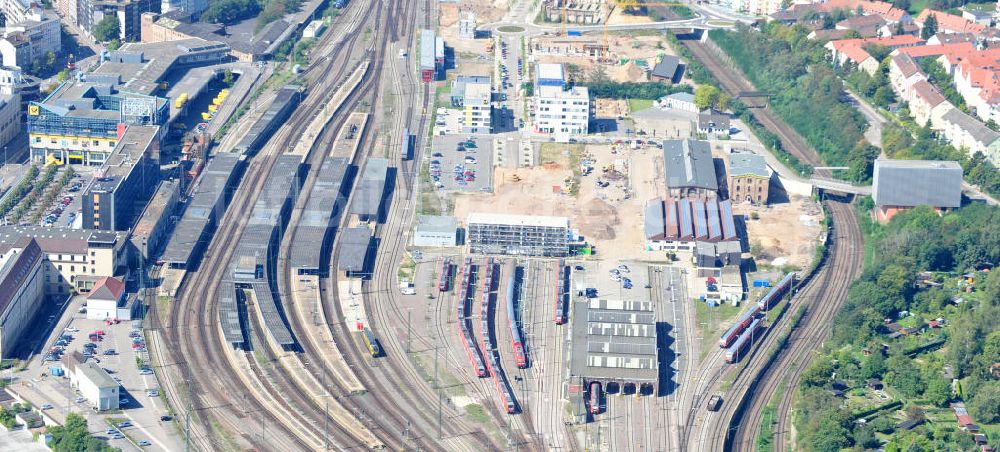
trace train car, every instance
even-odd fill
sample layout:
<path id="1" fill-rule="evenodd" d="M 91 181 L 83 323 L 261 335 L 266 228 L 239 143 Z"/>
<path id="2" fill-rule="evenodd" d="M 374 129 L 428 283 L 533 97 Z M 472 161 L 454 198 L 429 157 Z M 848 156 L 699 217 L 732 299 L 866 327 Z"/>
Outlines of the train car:
<path id="1" fill-rule="evenodd" d="M 372 357 L 379 357 L 383 355 L 383 351 L 377 339 L 370 329 L 364 327 L 363 334 L 363 339 Z"/>
<path id="2" fill-rule="evenodd" d="M 516 365 L 520 368 L 527 368 L 527 358 L 523 341 L 519 329 L 514 306 L 515 276 L 512 274 L 508 282 L 506 301 L 506 306 L 510 331 L 511 331 L 512 345 L 514 352 Z"/>
<path id="3" fill-rule="evenodd" d="M 492 289 L 492 282 L 495 271 L 493 258 L 488 258 L 484 267 L 483 276 L 482 300 L 481 309 L 481 316 L 483 340 L 484 352 L 489 353 L 492 348 L 492 342 L 490 338 L 490 318 L 489 314 L 490 296 Z"/>
<path id="4" fill-rule="evenodd" d="M 782 298 L 791 288 L 794 283 L 796 273 L 791 272 L 784 277 L 765 294 L 758 303 L 759 308 L 764 311 L 768 310 Z"/>
<path id="5" fill-rule="evenodd" d="M 760 305 L 753 305 L 750 309 L 740 316 L 737 320 L 720 338 L 718 343 L 720 348 L 726 348 L 730 346 L 751 323 L 754 319 L 761 311 Z"/>
<path id="6" fill-rule="evenodd" d="M 410 135 L 408 127 L 403 132 L 401 140 L 401 160 L 406 160 L 410 159 L 412 155 L 413 145 L 413 137 Z"/>
<path id="7" fill-rule="evenodd" d="M 726 349 L 725 356 L 726 363 L 736 363 L 741 359 L 745 351 L 752 342 L 755 334 L 760 327 L 763 319 L 756 318 L 746 329 L 733 344 Z"/>
<path id="8" fill-rule="evenodd" d="M 336 2 L 334 4 L 335 8 L 341 9 L 347 6 L 347 0 L 336 0 Z"/>
<path id="9" fill-rule="evenodd" d="M 590 412 L 593 414 L 597 414 L 600 412 L 601 386 L 599 382 L 591 382 L 590 387 L 590 395 L 589 399 L 590 403 Z"/>
<path id="10" fill-rule="evenodd" d="M 438 285 L 439 291 L 445 292 L 450 290 L 451 278 L 452 264 L 450 259 L 446 258 L 442 260 L 442 264 L 438 274 L 440 274 L 439 279 Z"/>
<path id="11" fill-rule="evenodd" d="M 569 293 L 570 277 L 570 267 L 560 262 L 560 269 L 558 273 L 556 301 L 554 320 L 555 325 L 565 324 L 568 320 Z"/>

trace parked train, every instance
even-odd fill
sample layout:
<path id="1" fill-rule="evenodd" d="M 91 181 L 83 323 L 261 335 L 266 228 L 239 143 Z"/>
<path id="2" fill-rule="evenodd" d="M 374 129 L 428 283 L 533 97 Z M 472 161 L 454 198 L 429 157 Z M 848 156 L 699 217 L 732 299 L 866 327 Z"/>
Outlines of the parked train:
<path id="1" fill-rule="evenodd" d="M 527 358 L 525 349 L 519 329 L 516 313 L 514 307 L 516 276 L 517 272 L 515 270 L 515 274 L 511 275 L 507 287 L 506 305 L 509 327 L 511 332 L 512 346 L 514 352 L 516 365 L 520 368 L 527 368 Z"/>
<path id="2" fill-rule="evenodd" d="M 762 323 L 762 319 L 756 317 L 731 346 L 728 347 L 725 353 L 725 359 L 727 363 L 735 363 L 739 361 L 743 355 L 745 350 L 749 347 L 753 340 Z"/>
<path id="3" fill-rule="evenodd" d="M 364 327 L 363 334 L 363 339 L 372 357 L 378 357 L 383 356 L 383 351 L 377 339 L 370 329 Z"/>
<path id="4" fill-rule="evenodd" d="M 600 412 L 601 404 L 600 406 L 601 394 L 601 386 L 599 382 L 591 382 L 590 387 L 590 395 L 589 399 L 590 405 L 590 412 L 593 414 L 597 414 Z"/>
<path id="5" fill-rule="evenodd" d="M 571 270 L 569 266 L 561 264 L 558 274 L 556 301 L 554 319 L 555 324 L 562 325 L 568 321 L 568 315 L 570 291 Z"/>
<path id="6" fill-rule="evenodd" d="M 771 288 L 769 292 L 762 297 L 758 304 L 761 310 L 766 311 L 770 309 L 778 301 L 790 290 L 794 283 L 796 274 L 791 272 L 781 279 L 776 285 Z"/>
<path id="7" fill-rule="evenodd" d="M 486 365 L 476 343 L 473 335 L 469 313 L 471 275 L 473 268 L 471 258 L 466 258 L 463 265 L 462 281 L 459 287 L 459 296 L 457 310 L 457 317 L 459 328 L 470 362 L 475 370 L 476 375 L 481 378 L 488 376 Z"/>
<path id="8" fill-rule="evenodd" d="M 401 160 L 406 160 L 410 159 L 413 154 L 413 147 L 414 137 L 409 133 L 409 129 L 407 127 L 403 132 L 401 139 Z"/>
<path id="9" fill-rule="evenodd" d="M 452 273 L 453 266 L 449 258 L 444 258 L 439 272 L 440 276 L 439 277 L 438 287 L 440 291 L 444 292 L 449 291 L 451 287 L 451 283 Z"/>

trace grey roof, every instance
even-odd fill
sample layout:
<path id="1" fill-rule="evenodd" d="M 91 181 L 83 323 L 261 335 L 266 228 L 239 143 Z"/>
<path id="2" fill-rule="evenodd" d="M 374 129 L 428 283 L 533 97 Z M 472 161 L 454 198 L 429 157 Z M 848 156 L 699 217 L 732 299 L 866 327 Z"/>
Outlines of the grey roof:
<path id="1" fill-rule="evenodd" d="M 91 362 L 86 362 L 77 365 L 76 370 L 82 373 L 85 378 L 99 388 L 111 388 L 118 387 L 119 383 L 112 378 L 107 372 L 95 363 Z"/>
<path id="2" fill-rule="evenodd" d="M 436 43 L 435 34 L 433 30 L 424 29 L 420 31 L 420 52 L 419 57 L 420 69 L 431 70 L 435 68 L 435 57 Z"/>
<path id="3" fill-rule="evenodd" d="M 3 317 L 21 287 L 28 282 L 32 274 L 31 270 L 37 262 L 42 261 L 42 252 L 36 241 L 27 238 L 27 242 L 22 251 L 13 256 L 0 268 L 0 317 Z M 29 304 L 35 300 L 27 300 Z M 4 344 L 5 348 L 10 345 Z"/>
<path id="4" fill-rule="evenodd" d="M 362 216 L 378 216 L 380 211 L 384 194 L 387 178 L 388 160 L 383 158 L 369 158 L 362 174 L 353 198 L 350 213 Z"/>
<path id="5" fill-rule="evenodd" d="M 34 226 L 0 226 L 0 249 L 4 249 L 26 238 L 34 238 L 44 253 L 66 253 L 81 254 L 85 253 L 91 244 L 112 245 L 116 243 L 123 243 L 127 236 L 127 232 L 119 231 L 101 231 L 97 230 Z"/>
<path id="6" fill-rule="evenodd" d="M 654 66 L 651 73 L 652 75 L 669 79 L 673 79 L 676 77 L 678 69 L 680 65 L 680 60 L 677 56 L 666 55 L 662 57 L 661 61 Z"/>
<path id="7" fill-rule="evenodd" d="M 232 153 L 223 153 L 217 155 L 210 160 L 202 172 L 197 186 L 180 221 L 176 225 L 161 257 L 165 262 L 186 267 L 192 265 L 191 258 L 196 255 L 195 251 L 206 245 L 212 236 L 205 237 L 209 225 L 223 216 L 226 206 L 225 200 L 227 192 L 235 181 L 236 168 L 240 161 L 240 156 Z"/>
<path id="8" fill-rule="evenodd" d="M 734 153 L 729 155 L 729 172 L 732 177 L 751 176 L 765 178 L 770 178 L 765 157 L 751 153 Z"/>
<path id="9" fill-rule="evenodd" d="M 269 284 L 265 281 L 252 282 L 251 285 L 257 305 L 264 319 L 265 326 L 268 330 L 275 341 L 284 348 L 295 344 L 290 330 L 284 321 L 282 313 L 282 308 L 280 304 L 273 295 Z"/>
<path id="10" fill-rule="evenodd" d="M 663 200 L 660 198 L 655 198 L 647 203 L 645 207 L 644 222 L 644 227 L 646 239 L 653 240 L 661 239 L 664 237 L 666 228 L 666 219 Z"/>
<path id="11" fill-rule="evenodd" d="M 664 159 L 666 168 L 666 180 L 668 188 L 699 188 L 717 191 L 718 187 L 713 160 L 711 154 L 709 143 L 704 141 L 685 139 L 683 140 L 668 140 L 663 142 Z"/>
<path id="12" fill-rule="evenodd" d="M 915 60 L 907 53 L 901 53 L 892 57 L 892 62 L 898 67 L 902 74 L 906 77 L 913 75 L 920 71 L 920 69 Z"/>
<path id="13" fill-rule="evenodd" d="M 316 180 L 296 228 L 289 256 L 290 263 L 292 268 L 320 270 L 322 256 L 329 251 L 329 232 L 339 224 L 344 202 L 344 182 L 350 169 L 350 163 L 347 158 L 326 157 L 317 174 Z"/>
<path id="14" fill-rule="evenodd" d="M 694 95 L 690 93 L 683 92 L 674 93 L 667 96 L 667 98 L 685 102 L 694 103 Z"/>
<path id="15" fill-rule="evenodd" d="M 951 208 L 959 207 L 961 203 L 961 187 L 963 179 L 963 171 L 960 165 L 955 161 L 886 160 L 880 159 L 875 161 L 874 171 L 873 198 L 878 206 L 891 206 L 910 207 L 920 205 L 929 205 L 934 207 Z"/>
<path id="16" fill-rule="evenodd" d="M 259 149 L 270 137 L 273 131 L 284 122 L 290 112 L 297 106 L 301 99 L 301 87 L 293 85 L 286 85 L 279 90 L 274 99 L 265 112 L 256 121 L 235 147 L 235 152 L 242 153 L 252 153 Z"/>
<path id="17" fill-rule="evenodd" d="M 415 228 L 416 232 L 447 233 L 455 233 L 458 227 L 458 222 L 456 218 L 452 216 L 443 216 L 419 215 Z"/>
<path id="18" fill-rule="evenodd" d="M 372 233 L 370 229 L 364 226 L 344 229 L 340 238 L 340 253 L 337 264 L 339 270 L 344 271 L 356 272 L 364 270 L 365 262 L 371 245 Z"/>
<path id="19" fill-rule="evenodd" d="M 217 289 L 216 296 L 219 306 L 219 316 L 224 337 L 232 346 L 242 346 L 245 342 L 242 330 L 240 315 L 237 305 L 234 285 L 232 280 L 224 280 L 219 285 Z"/>
<path id="20" fill-rule="evenodd" d="M 699 129 L 711 128 L 728 130 L 730 127 L 730 118 L 728 114 L 711 108 L 700 111 L 698 118 L 698 123 Z"/>
<path id="21" fill-rule="evenodd" d="M 85 190 L 85 195 L 88 196 L 93 193 L 114 193 L 117 189 L 140 164 L 145 162 L 146 151 L 150 149 L 160 130 L 160 126 L 149 126 L 129 125 L 114 149 L 99 171 L 104 175 L 100 178 L 95 178 L 94 182 Z"/>
<path id="22" fill-rule="evenodd" d="M 573 313 L 571 375 L 596 380 L 610 380 L 624 382 L 654 383 L 658 380 L 656 326 L 656 314 L 650 301 L 628 301 L 594 299 L 587 301 L 572 302 Z"/>
<path id="23" fill-rule="evenodd" d="M 977 119 L 955 108 L 948 111 L 942 117 L 943 120 L 956 125 L 974 138 L 978 142 L 988 145 L 1000 139 L 1000 133 L 994 131 Z"/>

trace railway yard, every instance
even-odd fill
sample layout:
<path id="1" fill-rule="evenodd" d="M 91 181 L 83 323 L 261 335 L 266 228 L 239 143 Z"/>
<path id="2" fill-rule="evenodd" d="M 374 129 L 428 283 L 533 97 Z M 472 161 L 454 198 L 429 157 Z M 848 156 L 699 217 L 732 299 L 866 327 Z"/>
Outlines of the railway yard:
<path id="1" fill-rule="evenodd" d="M 139 283 L 150 308 L 144 321 L 107 325 L 99 351 L 133 342 L 132 352 L 106 355 L 106 367 L 136 360 L 139 371 L 119 369 L 124 390 L 138 402 L 123 413 L 131 425 L 106 430 L 111 445 L 127 450 L 532 450 L 755 450 L 764 406 L 777 396 L 778 436 L 790 434 L 791 387 L 805 370 L 810 352 L 819 348 L 863 263 L 862 237 L 851 199 L 822 193 L 785 199 L 781 208 L 737 206 L 717 193 L 736 145 L 717 140 L 641 140 L 629 130 L 562 140 L 539 131 L 537 106 L 523 85 L 551 83 L 535 66 L 574 58 L 537 54 L 521 27 L 492 27 L 488 37 L 461 38 L 455 7 L 426 0 L 341 1 L 327 31 L 311 43 L 310 62 L 261 87 L 245 117 L 216 144 L 189 190 L 163 251 L 143 262 Z M 814 266 L 746 265 L 752 256 L 748 230 L 779 236 L 792 227 L 798 232 L 785 243 L 802 265 L 822 246 L 826 251 Z M 55 420 L 71 411 L 70 386 L 44 375 L 47 359 L 28 368 L 39 375 L 20 398 L 49 407 Z M 101 329 L 70 296 L 63 316 L 48 319 L 53 331 Z M 711 172 L 711 193 L 678 194 L 670 171 L 704 172 L 704 157 Z M 637 59 L 662 47 L 660 36 L 645 35 L 628 49 L 628 34 L 615 37 L 615 49 Z M 778 133 L 792 154 L 811 164 L 819 161 L 795 133 Z M 493 117 L 482 124 L 472 106 L 477 83 L 489 85 L 485 100 Z M 726 72 L 700 42 L 684 43 L 713 73 Z M 86 412 L 95 436 L 120 418 L 103 416 Z M 787 127 L 765 110 L 753 111 L 764 126 L 786 132 Z M 426 41 L 425 32 L 439 28 L 458 45 Z M 480 0 L 469 8 L 497 21 L 489 4 Z M 53 355 L 61 334 L 37 339 Z M 50 198 L 62 197 L 75 182 L 69 174 Z M 743 80 L 721 79 L 730 92 L 745 90 Z M 79 210 L 75 195 L 61 202 L 67 211 Z M 531 2 L 514 0 L 506 7 L 523 12 Z"/>

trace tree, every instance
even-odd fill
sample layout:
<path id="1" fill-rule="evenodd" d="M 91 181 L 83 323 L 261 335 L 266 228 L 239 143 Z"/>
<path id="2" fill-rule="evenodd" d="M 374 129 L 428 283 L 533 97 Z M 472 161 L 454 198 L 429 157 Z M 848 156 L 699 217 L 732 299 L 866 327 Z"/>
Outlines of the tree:
<path id="1" fill-rule="evenodd" d="M 921 38 L 926 40 L 933 36 L 937 33 L 938 23 L 936 17 L 934 13 L 928 15 L 927 19 L 925 21 L 921 30 Z"/>
<path id="2" fill-rule="evenodd" d="M 117 39 L 113 39 L 107 43 L 107 50 L 110 51 L 115 51 L 119 49 L 121 45 L 121 42 Z"/>
<path id="3" fill-rule="evenodd" d="M 940 407 L 946 406 L 951 396 L 951 390 L 950 383 L 942 377 L 937 376 L 927 381 L 927 388 L 923 397 L 932 403 Z"/>
<path id="4" fill-rule="evenodd" d="M 56 64 L 56 59 L 57 57 L 55 53 L 51 51 L 50 51 L 46 53 L 46 64 L 47 68 L 51 69 L 55 68 Z"/>
<path id="5" fill-rule="evenodd" d="M 217 0 L 210 3 L 207 9 L 202 13 L 201 20 L 205 22 L 214 23 L 220 23 L 230 25 L 250 17 L 256 16 L 261 9 L 261 7 L 257 0 Z"/>
<path id="6" fill-rule="evenodd" d="M 596 65 L 594 69 L 590 73 L 588 77 L 588 82 L 595 83 L 601 83 L 608 82 L 609 78 L 607 73 L 603 65 Z"/>
<path id="7" fill-rule="evenodd" d="M 234 76 L 232 70 L 228 69 L 226 69 L 223 76 L 222 83 L 228 87 L 231 87 L 234 83 Z"/>
<path id="8" fill-rule="evenodd" d="M 885 371 L 885 358 L 881 352 L 877 351 L 864 358 L 861 368 L 861 377 L 864 379 L 877 378 L 881 378 Z"/>
<path id="9" fill-rule="evenodd" d="M 92 32 L 95 39 L 99 42 L 108 42 L 116 39 L 120 37 L 120 25 L 117 16 L 113 15 L 107 15 L 102 18 L 94 27 Z"/>
<path id="10" fill-rule="evenodd" d="M 699 110 L 708 108 L 716 103 L 720 92 L 715 86 L 702 84 L 698 86 L 695 91 L 695 104 Z"/>
<path id="11" fill-rule="evenodd" d="M 86 419 L 76 413 L 70 413 L 67 417 L 66 422 L 62 425 L 48 428 L 48 433 L 52 435 L 52 442 L 50 446 L 55 452 L 102 452 L 115 450 L 102 441 L 90 435 L 87 428 L 87 423 Z"/>
<path id="12" fill-rule="evenodd" d="M 978 390 L 968 405 L 970 412 L 976 420 L 983 423 L 992 424 L 1000 421 L 1000 383 L 994 382 L 990 382 Z"/>
<path id="13" fill-rule="evenodd" d="M 65 82 L 67 80 L 71 77 L 71 75 L 68 69 L 64 69 L 58 73 L 57 76 L 57 81 L 61 83 L 61 82 Z"/>

